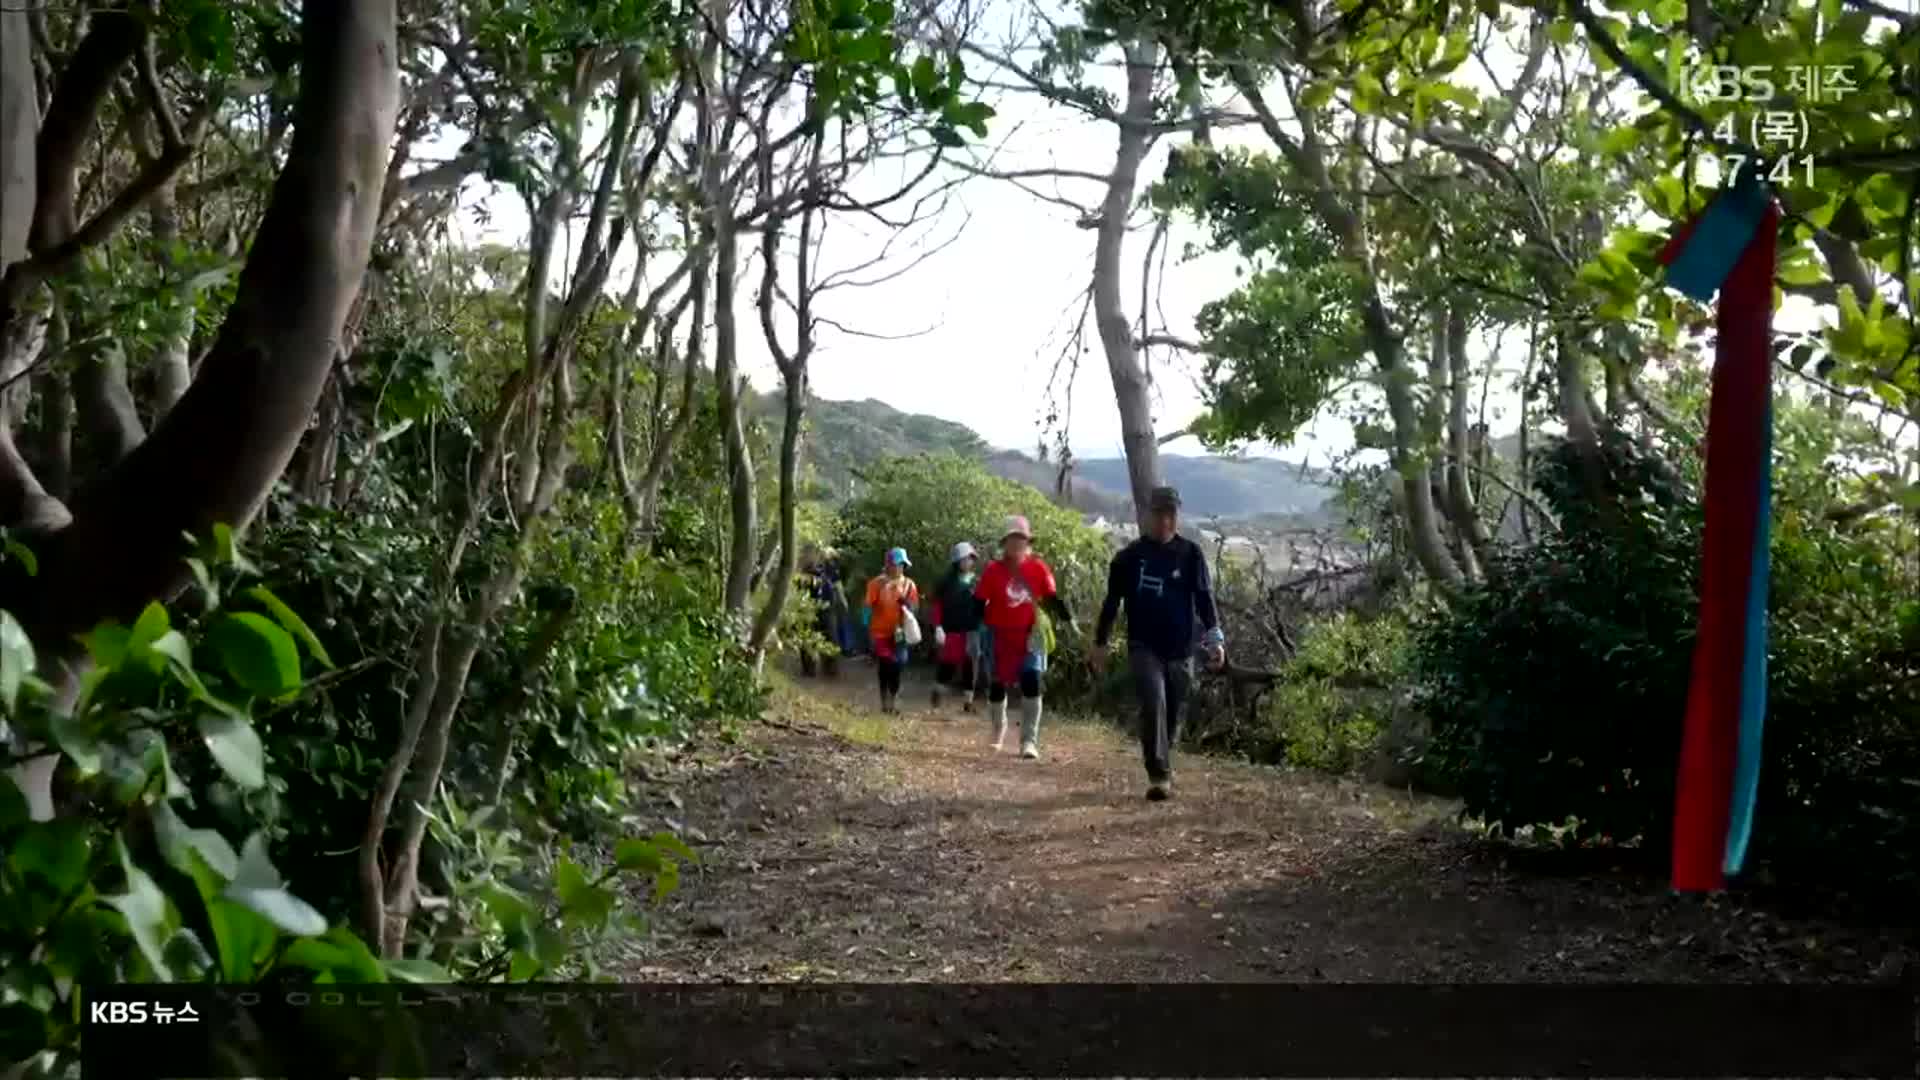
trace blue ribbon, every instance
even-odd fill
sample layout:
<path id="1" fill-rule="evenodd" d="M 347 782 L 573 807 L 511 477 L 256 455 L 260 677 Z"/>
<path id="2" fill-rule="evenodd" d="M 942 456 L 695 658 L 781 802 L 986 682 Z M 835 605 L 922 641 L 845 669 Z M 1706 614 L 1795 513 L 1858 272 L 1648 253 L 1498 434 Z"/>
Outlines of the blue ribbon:
<path id="1" fill-rule="evenodd" d="M 1760 181 L 1756 168 L 1750 164 L 1743 168 L 1733 184 L 1715 197 L 1667 269 L 1667 283 L 1695 301 L 1706 302 L 1712 298 L 1748 247 L 1772 199 L 1766 185 Z"/>
<path id="2" fill-rule="evenodd" d="M 1745 651 L 1740 698 L 1740 717 L 1728 835 L 1722 870 L 1731 876 L 1742 870 L 1751 835 L 1758 790 L 1767 697 L 1768 598 L 1770 569 L 1770 524 L 1772 441 L 1771 384 L 1762 434 L 1760 480 L 1746 618 Z"/>

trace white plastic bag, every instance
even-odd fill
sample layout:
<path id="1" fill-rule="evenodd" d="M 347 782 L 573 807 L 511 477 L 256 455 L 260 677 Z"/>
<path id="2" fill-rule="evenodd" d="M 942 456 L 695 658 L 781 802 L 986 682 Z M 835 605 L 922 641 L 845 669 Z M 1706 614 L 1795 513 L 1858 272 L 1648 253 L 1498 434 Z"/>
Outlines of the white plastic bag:
<path id="1" fill-rule="evenodd" d="M 901 620 L 900 635 L 905 644 L 911 647 L 918 646 L 922 640 L 922 632 L 918 621 L 911 609 L 903 605 L 901 611 Z"/>

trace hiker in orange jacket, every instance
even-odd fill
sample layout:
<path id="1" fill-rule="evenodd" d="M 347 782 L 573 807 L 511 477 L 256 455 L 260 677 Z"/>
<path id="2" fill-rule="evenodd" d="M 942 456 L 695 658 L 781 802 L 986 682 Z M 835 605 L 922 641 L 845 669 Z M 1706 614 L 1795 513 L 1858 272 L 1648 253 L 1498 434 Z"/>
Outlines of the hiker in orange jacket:
<path id="1" fill-rule="evenodd" d="M 888 552 L 883 572 L 868 583 L 863 611 L 879 675 L 881 711 L 890 714 L 898 712 L 897 699 L 901 685 L 902 673 L 909 654 L 909 645 L 904 639 L 905 623 L 921 600 L 916 583 L 905 574 L 912 564 L 905 549 L 896 547 Z"/>

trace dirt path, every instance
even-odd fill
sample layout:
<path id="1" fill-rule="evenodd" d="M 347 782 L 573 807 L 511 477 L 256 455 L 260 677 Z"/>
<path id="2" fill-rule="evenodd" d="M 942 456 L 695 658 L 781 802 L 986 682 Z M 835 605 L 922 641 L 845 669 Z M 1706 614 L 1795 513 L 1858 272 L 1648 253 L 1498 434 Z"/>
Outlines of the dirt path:
<path id="1" fill-rule="evenodd" d="M 1451 805 L 1304 773 L 1184 757 L 1175 801 L 1146 803 L 1137 749 L 1108 727 L 1048 719 L 1039 763 L 990 751 L 983 717 L 921 709 L 885 721 L 871 709 L 870 669 L 854 664 L 838 681 L 780 691 L 771 720 L 728 753 L 674 773 L 662 812 L 699 846 L 704 861 L 663 908 L 657 933 L 625 959 L 623 976 L 634 980 L 1127 981 L 1745 979 L 1886 976 L 1913 954 L 1912 931 L 1874 932 L 1717 901 L 1673 899 L 1655 882 L 1602 868 L 1575 874 L 1473 838 L 1449 821 Z M 911 682 L 902 700 L 924 705 L 926 686 Z"/>

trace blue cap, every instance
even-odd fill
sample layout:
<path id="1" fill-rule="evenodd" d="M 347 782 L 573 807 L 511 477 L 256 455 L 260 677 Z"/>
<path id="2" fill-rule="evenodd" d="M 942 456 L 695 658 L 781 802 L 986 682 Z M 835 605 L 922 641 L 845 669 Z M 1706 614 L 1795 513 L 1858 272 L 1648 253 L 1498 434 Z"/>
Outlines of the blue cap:
<path id="1" fill-rule="evenodd" d="M 889 565 L 898 565 L 909 568 L 912 564 L 905 548 L 897 547 L 890 550 L 885 558 Z"/>

